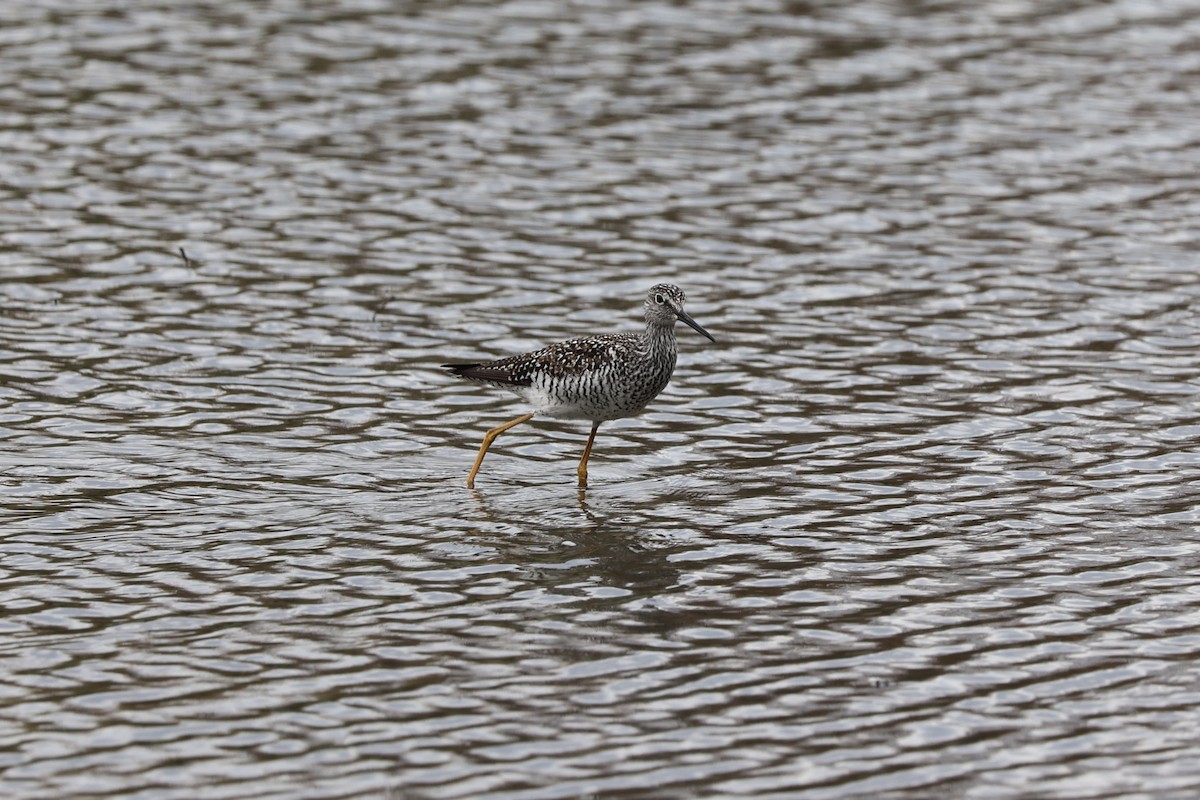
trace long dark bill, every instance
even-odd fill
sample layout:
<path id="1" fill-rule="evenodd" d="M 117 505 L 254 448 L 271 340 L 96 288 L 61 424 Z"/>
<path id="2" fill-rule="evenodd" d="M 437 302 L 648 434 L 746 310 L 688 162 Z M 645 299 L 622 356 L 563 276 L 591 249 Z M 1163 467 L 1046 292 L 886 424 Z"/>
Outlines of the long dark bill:
<path id="1" fill-rule="evenodd" d="M 681 310 L 676 312 L 678 319 L 682 321 L 699 333 L 715 343 L 715 339 L 689 315 Z"/>

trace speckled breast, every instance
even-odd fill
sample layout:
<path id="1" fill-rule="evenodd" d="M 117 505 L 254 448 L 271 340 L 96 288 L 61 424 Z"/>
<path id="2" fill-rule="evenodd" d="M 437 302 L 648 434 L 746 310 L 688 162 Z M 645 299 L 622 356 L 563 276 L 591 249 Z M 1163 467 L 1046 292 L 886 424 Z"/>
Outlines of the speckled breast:
<path id="1" fill-rule="evenodd" d="M 551 401 L 540 404 L 547 416 L 595 420 L 611 420 L 631 416 L 639 412 L 657 396 L 668 383 L 674 368 L 674 359 L 634 362 L 625 361 L 607 365 L 598 369 L 562 375 L 538 377 L 530 388 L 531 393 Z"/>

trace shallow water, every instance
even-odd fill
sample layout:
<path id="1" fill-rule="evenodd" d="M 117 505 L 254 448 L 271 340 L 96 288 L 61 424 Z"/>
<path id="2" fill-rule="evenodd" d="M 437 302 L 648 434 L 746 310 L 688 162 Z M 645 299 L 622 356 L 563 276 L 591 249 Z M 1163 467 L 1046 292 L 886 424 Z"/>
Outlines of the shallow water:
<path id="1" fill-rule="evenodd" d="M 395 4 L 363 2 L 191 7 L 167 2 L 10 5 L 5 12 L 0 247 L 0 484 L 4 496 L 0 555 L 0 795 L 26 798 L 135 798 L 1192 797 L 1200 788 L 1200 413 L 1197 225 L 1200 212 L 1200 7 L 1195 3 L 620 3 Z M 500 438 L 471 493 L 462 485 L 484 430 L 525 411 L 517 400 L 444 376 L 438 363 L 507 355 L 571 336 L 637 327 L 642 293 L 656 280 L 679 282 L 716 345 L 680 326 L 680 365 L 668 390 L 641 416 L 601 427 L 585 493 L 573 485 L 587 424 L 537 420 Z"/>

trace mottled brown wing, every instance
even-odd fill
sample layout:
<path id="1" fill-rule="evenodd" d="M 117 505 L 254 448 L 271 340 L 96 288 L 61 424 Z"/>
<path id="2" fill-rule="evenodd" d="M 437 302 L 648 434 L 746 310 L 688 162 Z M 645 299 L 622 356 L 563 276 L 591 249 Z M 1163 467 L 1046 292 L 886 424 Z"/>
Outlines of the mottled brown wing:
<path id="1" fill-rule="evenodd" d="M 474 380 L 504 385 L 529 386 L 538 374 L 556 377 L 596 371 L 627 356 L 636 345 L 637 337 L 631 334 L 613 334 L 561 341 L 540 350 L 489 362 L 470 364 L 447 364 L 442 366 L 456 375 Z"/>

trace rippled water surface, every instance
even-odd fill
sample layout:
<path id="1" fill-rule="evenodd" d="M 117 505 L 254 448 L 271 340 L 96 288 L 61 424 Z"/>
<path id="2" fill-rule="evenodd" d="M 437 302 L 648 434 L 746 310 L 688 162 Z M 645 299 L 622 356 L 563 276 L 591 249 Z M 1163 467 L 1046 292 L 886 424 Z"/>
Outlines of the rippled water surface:
<path id="1" fill-rule="evenodd" d="M 1193 2 L 508 2 L 495 4 L 374 2 L 134 3 L 54 1 L 0 8 L 0 442 L 0 795 L 15 798 L 925 798 L 1192 798 L 1200 791 L 1200 226 L 1200 4 Z M 601 427 L 586 492 L 573 485 L 587 423 L 536 420 L 501 437 L 471 493 L 463 484 L 483 431 L 524 411 L 519 400 L 445 376 L 437 364 L 505 355 L 571 336 L 639 327 L 642 294 L 658 279 L 680 283 L 715 345 L 680 326 L 680 365 L 668 390 L 641 416 Z"/>

